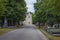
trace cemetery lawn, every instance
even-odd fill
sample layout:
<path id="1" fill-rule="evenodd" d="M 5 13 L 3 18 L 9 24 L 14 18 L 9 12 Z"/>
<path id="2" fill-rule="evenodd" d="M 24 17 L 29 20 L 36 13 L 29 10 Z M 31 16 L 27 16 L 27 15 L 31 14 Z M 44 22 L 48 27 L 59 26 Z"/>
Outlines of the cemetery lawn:
<path id="1" fill-rule="evenodd" d="M 15 29 L 7 28 L 0 28 L 0 35 L 4 35 L 3 34 L 13 30 Z"/>
<path id="2" fill-rule="evenodd" d="M 47 37 L 51 40 L 60 40 L 60 37 L 57 37 L 52 35 L 48 33 L 42 29 L 39 30 Z"/>

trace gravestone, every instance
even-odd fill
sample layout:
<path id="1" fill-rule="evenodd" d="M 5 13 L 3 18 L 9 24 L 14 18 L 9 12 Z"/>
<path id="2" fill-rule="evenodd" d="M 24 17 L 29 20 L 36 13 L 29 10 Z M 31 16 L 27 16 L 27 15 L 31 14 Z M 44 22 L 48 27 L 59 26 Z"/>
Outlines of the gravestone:
<path id="1" fill-rule="evenodd" d="M 4 28 L 8 27 L 7 18 L 5 17 L 3 26 Z"/>

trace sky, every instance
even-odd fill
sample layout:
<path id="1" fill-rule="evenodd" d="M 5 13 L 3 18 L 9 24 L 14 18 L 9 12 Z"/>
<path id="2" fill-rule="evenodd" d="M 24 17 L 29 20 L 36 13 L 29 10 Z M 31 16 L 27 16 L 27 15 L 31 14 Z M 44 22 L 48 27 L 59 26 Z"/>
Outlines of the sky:
<path id="1" fill-rule="evenodd" d="M 28 7 L 27 12 L 34 12 L 35 10 L 34 9 L 34 5 L 32 4 L 36 3 L 36 0 L 25 0 L 27 5 L 26 4 L 27 9 Z"/>

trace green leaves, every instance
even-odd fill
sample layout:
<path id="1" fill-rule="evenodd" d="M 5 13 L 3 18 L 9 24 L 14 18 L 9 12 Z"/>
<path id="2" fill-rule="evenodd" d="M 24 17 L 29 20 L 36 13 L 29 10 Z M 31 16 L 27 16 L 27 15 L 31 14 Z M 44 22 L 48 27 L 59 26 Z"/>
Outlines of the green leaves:
<path id="1" fill-rule="evenodd" d="M 60 16 L 60 0 L 41 0 L 40 2 L 37 0 L 37 3 L 34 4 L 35 6 L 34 5 L 35 9 L 35 14 L 33 15 L 37 15 L 35 17 L 35 19 L 38 19 L 35 21 L 45 23 L 48 21 L 52 23 L 52 22 L 55 23 L 59 23 L 58 20 L 60 20 L 59 18 Z"/>
<path id="2" fill-rule="evenodd" d="M 0 16 L 4 14 L 4 11 L 6 10 L 5 6 L 6 8 L 5 4 L 6 5 L 5 1 L 1 0 L 0 1 Z"/>
<path id="3" fill-rule="evenodd" d="M 4 16 L 3 17 L 7 16 L 8 20 L 9 18 L 14 19 L 17 21 L 23 21 L 25 19 L 26 13 L 26 4 L 24 0 L 0 0 L 0 16 Z"/>

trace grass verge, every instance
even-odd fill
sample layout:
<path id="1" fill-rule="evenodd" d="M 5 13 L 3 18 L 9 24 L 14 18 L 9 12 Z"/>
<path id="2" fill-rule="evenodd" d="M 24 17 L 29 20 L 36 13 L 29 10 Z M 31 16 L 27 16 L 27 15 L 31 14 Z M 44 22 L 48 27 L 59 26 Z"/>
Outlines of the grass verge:
<path id="1" fill-rule="evenodd" d="M 51 40 L 60 40 L 60 37 L 57 37 L 50 34 L 42 29 L 39 30 L 44 34 L 45 34 L 45 36 L 49 38 Z"/>
<path id="2" fill-rule="evenodd" d="M 13 30 L 15 29 L 7 28 L 0 28 L 0 35 L 4 35 L 3 34 Z"/>

